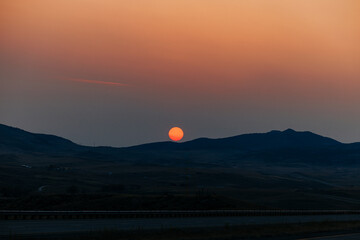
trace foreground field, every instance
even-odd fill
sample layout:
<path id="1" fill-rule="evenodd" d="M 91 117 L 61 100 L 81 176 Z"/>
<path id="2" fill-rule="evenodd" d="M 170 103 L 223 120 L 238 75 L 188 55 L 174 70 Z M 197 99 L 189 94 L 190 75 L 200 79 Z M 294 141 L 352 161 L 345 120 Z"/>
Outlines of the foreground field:
<path id="1" fill-rule="evenodd" d="M 360 221 L 350 221 L 348 222 L 316 222 L 302 223 L 280 224 L 257 225 L 247 226 L 235 226 L 227 225 L 219 227 L 203 228 L 181 228 L 146 230 L 147 229 L 125 230 L 116 230 L 109 228 L 105 228 L 102 230 L 96 230 L 85 232 L 58 234 L 43 234 L 21 235 L 13 233 L 3 237 L 4 239 L 15 240 L 32 240 L 36 239 L 49 240 L 103 240 L 168 240 L 224 240 L 247 239 L 295 240 L 316 239 L 332 240 L 343 239 L 357 239 L 360 235 L 356 233 L 360 231 Z"/>

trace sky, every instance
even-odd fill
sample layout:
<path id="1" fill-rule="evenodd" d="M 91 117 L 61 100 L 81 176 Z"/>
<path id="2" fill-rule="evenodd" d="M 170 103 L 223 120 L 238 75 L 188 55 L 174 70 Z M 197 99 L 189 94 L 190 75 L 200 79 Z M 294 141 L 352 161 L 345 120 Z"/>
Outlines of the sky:
<path id="1" fill-rule="evenodd" d="M 241 134 L 291 128 L 301 131 L 312 131 L 345 142 L 360 141 L 360 0 L 136 0 L 132 1 L 122 0 L 1 0 L 0 5 L 0 123 L 17 127 L 33 132 L 54 134 L 84 145 L 107 145 L 119 147 L 158 141 L 167 141 L 169 128 L 177 126 L 184 130 L 184 141 L 200 137 L 218 138 Z"/>

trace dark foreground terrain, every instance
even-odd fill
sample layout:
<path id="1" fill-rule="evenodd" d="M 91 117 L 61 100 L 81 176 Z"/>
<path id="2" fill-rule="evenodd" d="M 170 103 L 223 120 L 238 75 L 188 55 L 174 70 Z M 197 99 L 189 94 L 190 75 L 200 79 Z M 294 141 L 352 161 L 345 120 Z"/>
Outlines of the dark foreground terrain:
<path id="1" fill-rule="evenodd" d="M 261 134 L 249 134 L 220 139 L 198 139 L 183 143 L 161 142 L 125 148 L 95 147 L 82 146 L 62 138 L 49 135 L 31 133 L 0 124 L 0 210 L 160 210 L 277 209 L 334 210 L 341 209 L 355 210 L 360 209 L 360 143 L 344 144 L 332 139 L 320 136 L 310 132 L 297 132 L 291 129 L 284 131 L 273 131 Z M 336 215 L 334 219 L 308 219 L 304 222 L 259 217 L 253 220 L 257 225 L 248 225 L 250 220 L 233 218 L 223 222 L 212 218 L 202 222 L 197 219 L 183 219 L 175 225 L 162 228 L 145 228 L 146 224 L 140 224 L 136 230 L 119 227 L 132 221 L 112 219 L 99 219 L 98 229 L 89 230 L 88 220 L 2 220 L 1 227 L 10 230 L 2 236 L 11 239 L 150 239 L 269 239 L 310 239 L 312 235 L 340 234 L 360 231 L 360 226 L 357 218 L 339 219 Z M 63 224 L 65 231 L 46 231 L 47 227 L 59 228 Z M 39 228 L 39 232 L 29 232 L 27 236 L 20 233 Z M 341 239 L 356 239 L 357 234 L 340 238 Z M 147 219 L 152 225 L 162 220 Z M 69 233 L 69 229 L 82 230 Z M 340 239 L 337 237 L 321 239 Z M 163 222 L 164 226 L 172 221 Z"/>
<path id="2" fill-rule="evenodd" d="M 32 240 L 36 239 L 51 240 L 101 240 L 105 239 L 110 240 L 231 240 L 242 239 L 275 240 L 308 240 L 312 239 L 323 240 L 355 240 L 360 238 L 360 222 L 352 221 L 350 222 L 321 222 L 301 223 L 279 224 L 244 226 L 233 226 L 227 225 L 219 227 L 203 228 L 180 228 L 147 230 L 141 229 L 126 231 L 122 230 L 106 229 L 98 231 L 81 232 L 68 234 L 60 234 L 20 235 L 14 233 L 4 237 L 4 239 L 13 240 Z"/>
<path id="3" fill-rule="evenodd" d="M 360 143 L 346 144 L 308 132 L 297 132 L 291 129 L 260 134 L 249 134 L 220 139 L 198 139 L 183 143 L 161 142 L 125 148 L 93 147 L 80 146 L 68 140 L 51 135 L 35 134 L 0 124 L 0 209 L 43 210 L 163 210 L 248 209 L 360 209 Z"/>

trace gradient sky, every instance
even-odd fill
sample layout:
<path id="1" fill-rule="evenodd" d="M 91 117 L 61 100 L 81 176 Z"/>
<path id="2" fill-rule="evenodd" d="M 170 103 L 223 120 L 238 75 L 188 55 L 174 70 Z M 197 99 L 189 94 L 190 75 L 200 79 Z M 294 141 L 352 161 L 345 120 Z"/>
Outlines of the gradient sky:
<path id="1" fill-rule="evenodd" d="M 345 142 L 360 141 L 360 0 L 133 0 L 1 0 L 0 5 L 0 123 L 18 127 L 35 132 L 55 134 L 85 145 L 101 145 L 126 146 L 168 139 L 167 131 L 174 126 L 179 126 L 185 131 L 184 141 L 200 137 L 223 137 L 245 133 L 291 128 L 298 130 L 310 130 Z"/>

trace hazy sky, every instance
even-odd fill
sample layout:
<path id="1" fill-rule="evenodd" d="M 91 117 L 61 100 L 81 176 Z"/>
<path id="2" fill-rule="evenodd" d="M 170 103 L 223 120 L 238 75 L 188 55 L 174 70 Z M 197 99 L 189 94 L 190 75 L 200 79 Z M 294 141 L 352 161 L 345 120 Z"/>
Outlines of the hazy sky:
<path id="1" fill-rule="evenodd" d="M 122 0 L 1 0 L 0 5 L 0 122 L 35 132 L 55 134 L 73 140 L 79 144 L 125 146 L 168 139 L 167 132 L 172 126 L 179 126 L 185 131 L 184 140 L 202 137 L 224 137 L 237 134 L 290 128 L 313 131 L 345 142 L 360 141 L 360 0 Z"/>

